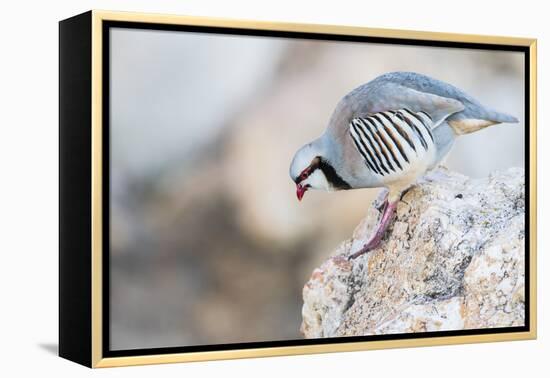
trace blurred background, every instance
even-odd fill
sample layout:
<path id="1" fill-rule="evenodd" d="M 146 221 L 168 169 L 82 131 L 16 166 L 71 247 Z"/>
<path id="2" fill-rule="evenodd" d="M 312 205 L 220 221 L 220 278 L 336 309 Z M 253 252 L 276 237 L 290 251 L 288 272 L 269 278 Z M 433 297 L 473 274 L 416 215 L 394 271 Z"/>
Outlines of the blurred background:
<path id="1" fill-rule="evenodd" d="M 524 143 L 524 69 L 522 53 L 474 50 L 230 36 L 114 28 L 110 34 L 111 182 L 111 350 L 274 340 L 302 338 L 299 332 L 301 320 L 302 288 L 314 268 L 341 242 L 349 237 L 377 193 L 376 189 L 329 193 L 310 191 L 299 204 L 288 170 L 294 151 L 322 133 L 338 100 L 349 91 L 385 72 L 403 70 L 423 73 L 458 86 L 489 107 L 517 116 L 521 123 L 499 125 L 459 138 L 445 165 L 470 176 L 482 177 L 494 170 L 523 165 Z"/>

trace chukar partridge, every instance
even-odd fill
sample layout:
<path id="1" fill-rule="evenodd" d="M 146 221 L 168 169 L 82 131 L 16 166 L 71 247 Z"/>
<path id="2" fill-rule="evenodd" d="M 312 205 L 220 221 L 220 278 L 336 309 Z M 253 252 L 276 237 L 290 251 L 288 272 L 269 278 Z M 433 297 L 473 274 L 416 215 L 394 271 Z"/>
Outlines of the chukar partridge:
<path id="1" fill-rule="evenodd" d="M 449 152 L 457 136 L 477 131 L 488 126 L 504 122 L 518 122 L 515 117 L 489 109 L 461 90 L 449 84 L 417 73 L 407 72 L 396 72 L 383 75 L 353 90 L 341 99 L 333 113 L 323 134 L 297 151 L 290 166 L 290 175 L 296 186 L 297 197 L 300 201 L 308 189 L 318 189 L 330 191 L 382 187 L 387 189 L 380 204 L 381 216 L 377 227 L 367 244 L 349 257 L 355 258 L 379 245 L 386 230 L 392 219 L 401 196 L 417 179 L 436 166 Z"/>

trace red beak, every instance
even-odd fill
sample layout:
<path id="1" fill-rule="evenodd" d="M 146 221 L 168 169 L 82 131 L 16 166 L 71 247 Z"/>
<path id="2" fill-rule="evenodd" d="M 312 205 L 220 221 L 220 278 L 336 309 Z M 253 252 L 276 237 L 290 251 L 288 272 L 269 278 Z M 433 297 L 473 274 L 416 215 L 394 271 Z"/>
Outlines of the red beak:
<path id="1" fill-rule="evenodd" d="M 303 185 L 299 184 L 300 183 L 296 184 L 296 194 L 299 201 L 301 201 L 304 195 L 308 188 L 306 186 L 302 186 Z"/>

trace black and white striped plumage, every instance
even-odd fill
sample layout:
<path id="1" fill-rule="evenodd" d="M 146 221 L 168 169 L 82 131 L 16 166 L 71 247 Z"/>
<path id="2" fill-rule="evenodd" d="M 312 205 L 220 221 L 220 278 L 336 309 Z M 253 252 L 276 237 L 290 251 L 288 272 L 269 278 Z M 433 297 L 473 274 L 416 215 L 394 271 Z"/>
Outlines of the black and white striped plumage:
<path id="1" fill-rule="evenodd" d="M 416 113 L 405 108 L 394 111 L 379 112 L 367 116 L 352 119 L 349 125 L 349 133 L 354 143 L 355 148 L 372 174 L 377 178 L 381 184 L 389 184 L 394 181 L 403 181 L 415 177 L 434 164 L 436 155 L 436 147 L 432 131 L 434 125 L 429 114 L 422 111 Z"/>

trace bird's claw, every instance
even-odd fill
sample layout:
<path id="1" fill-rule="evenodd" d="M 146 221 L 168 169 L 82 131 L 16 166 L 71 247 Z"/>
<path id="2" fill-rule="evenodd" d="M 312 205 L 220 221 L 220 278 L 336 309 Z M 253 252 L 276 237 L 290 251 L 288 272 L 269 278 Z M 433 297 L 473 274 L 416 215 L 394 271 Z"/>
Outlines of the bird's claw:
<path id="1" fill-rule="evenodd" d="M 367 253 L 379 246 L 381 242 L 381 237 L 380 239 L 375 236 L 374 238 L 364 245 L 361 249 L 354 253 L 348 256 L 348 260 L 353 260 L 361 256 L 362 255 Z"/>
<path id="2" fill-rule="evenodd" d="M 370 251 L 370 249 L 366 249 L 366 245 L 358 251 L 352 254 L 347 257 L 348 261 L 353 260 L 362 255 Z"/>
<path id="3" fill-rule="evenodd" d="M 388 202 L 388 195 L 389 191 L 387 189 L 383 189 L 379 194 L 375 200 L 373 201 L 373 205 L 379 212 L 383 212 Z"/>
<path id="4" fill-rule="evenodd" d="M 403 201 L 403 199 L 408 192 L 414 187 L 412 186 L 410 186 L 404 190 L 401 194 L 400 197 L 400 201 Z"/>

